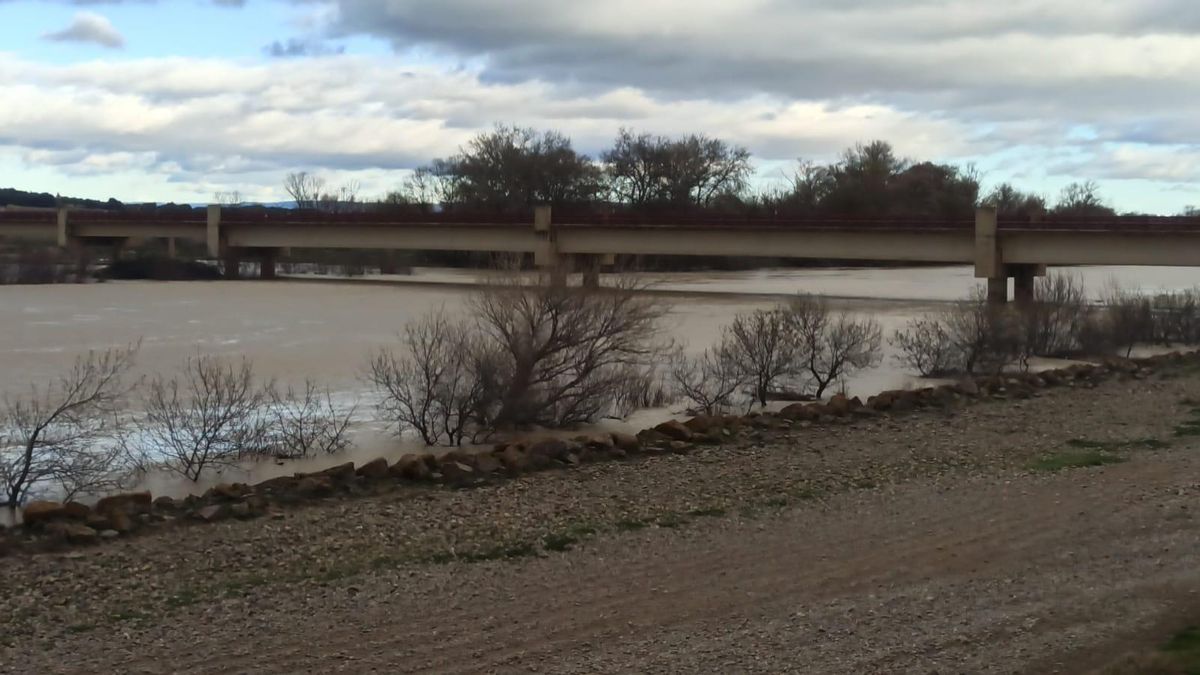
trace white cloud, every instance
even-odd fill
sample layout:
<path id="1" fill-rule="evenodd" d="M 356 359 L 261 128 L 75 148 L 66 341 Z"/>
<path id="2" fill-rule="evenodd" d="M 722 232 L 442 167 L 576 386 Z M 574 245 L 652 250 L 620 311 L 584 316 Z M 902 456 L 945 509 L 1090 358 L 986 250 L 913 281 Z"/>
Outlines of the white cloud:
<path id="1" fill-rule="evenodd" d="M 124 46 L 125 40 L 108 19 L 101 15 L 90 12 L 79 12 L 74 17 L 71 23 L 64 29 L 43 35 L 44 39 L 52 41 L 89 42 L 111 49 L 116 49 Z"/>

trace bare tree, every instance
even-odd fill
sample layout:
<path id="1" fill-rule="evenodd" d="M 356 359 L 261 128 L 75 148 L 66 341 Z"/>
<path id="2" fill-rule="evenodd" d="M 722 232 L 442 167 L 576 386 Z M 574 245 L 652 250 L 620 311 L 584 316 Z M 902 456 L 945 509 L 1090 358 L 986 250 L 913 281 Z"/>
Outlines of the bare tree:
<path id="1" fill-rule="evenodd" d="M 694 205 L 706 206 L 722 195 L 737 194 L 744 190 L 751 172 L 749 152 L 743 148 L 730 145 L 722 140 L 700 135 L 691 135 L 675 139 L 647 134 L 636 134 L 622 128 L 612 148 L 602 154 L 612 194 L 615 199 L 638 206 L 651 204 Z"/>
<path id="2" fill-rule="evenodd" d="M 166 469 L 197 482 L 206 470 L 230 466 L 243 459 L 262 454 L 266 446 L 266 433 L 268 428 L 267 393 L 255 380 L 251 363 L 244 358 L 237 364 L 209 355 L 197 355 L 188 359 L 180 374 L 170 379 L 159 376 L 150 382 L 145 403 L 145 425 L 135 442 L 135 450 L 143 465 L 152 465 L 162 461 Z"/>
<path id="3" fill-rule="evenodd" d="M 344 450 L 351 445 L 350 427 L 356 410 L 352 407 L 347 411 L 340 411 L 334 403 L 330 391 L 320 389 L 314 381 L 306 379 L 303 389 L 299 391 L 290 386 L 282 390 L 271 386 L 268 391 L 270 402 L 270 426 L 268 443 L 275 457 L 289 459 L 335 454 Z"/>
<path id="4" fill-rule="evenodd" d="M 855 318 L 844 312 L 832 314 L 825 300 L 809 295 L 803 295 L 793 299 L 782 311 L 794 341 L 795 356 L 800 374 L 814 389 L 814 395 L 821 399 L 829 386 L 860 370 L 876 365 L 881 359 L 882 331 L 877 321 L 867 318 Z"/>
<path id="5" fill-rule="evenodd" d="M 78 358 L 69 372 L 44 386 L 32 385 L 26 394 L 5 396 L 0 418 L 0 479 L 8 507 L 14 510 L 29 497 L 31 492 L 49 482 L 57 483 L 68 495 L 103 487 L 116 477 L 115 454 L 110 454 L 105 444 L 121 425 L 120 414 L 128 390 L 123 382 L 138 349 L 134 346 L 89 353 Z"/>
<path id="6" fill-rule="evenodd" d="M 359 181 L 352 181 L 339 187 L 333 192 L 321 193 L 315 206 L 323 211 L 334 213 L 352 212 L 358 210 L 363 206 L 359 199 L 359 194 L 361 187 Z"/>
<path id="7" fill-rule="evenodd" d="M 737 315 L 727 330 L 727 338 L 732 348 L 739 368 L 745 379 L 752 387 L 754 397 L 761 405 L 766 406 L 772 386 L 795 373 L 796 336 L 784 312 L 777 308 L 768 310 L 762 309 Z"/>
<path id="8" fill-rule="evenodd" d="M 287 174 L 284 181 L 284 188 L 291 197 L 298 209 L 313 209 L 318 207 L 325 184 L 325 179 L 302 171 Z"/>
<path id="9" fill-rule="evenodd" d="M 426 445 L 462 445 L 483 422 L 481 411 L 485 404 L 485 384 L 489 377 L 488 359 L 473 326 L 466 322 L 449 318 L 442 308 L 406 326 L 402 338 L 403 353 L 399 354 L 385 348 L 373 354 L 368 365 L 368 378 L 380 395 L 378 409 L 399 435 L 408 430 L 415 431 Z"/>
<path id="10" fill-rule="evenodd" d="M 530 425 L 559 426 L 591 421 L 612 409 L 616 395 L 631 378 L 646 377 L 666 350 L 657 319 L 664 313 L 658 302 L 640 292 L 638 283 L 622 278 L 600 291 L 554 286 L 546 279 L 513 277 L 487 285 L 468 301 L 484 340 L 495 359 L 485 384 L 496 396 L 491 424 L 501 427 Z"/>
<path id="11" fill-rule="evenodd" d="M 214 199 L 215 203 L 226 206 L 240 206 L 244 201 L 242 193 L 236 189 L 230 191 L 219 191 L 214 193 Z"/>
<path id="12" fill-rule="evenodd" d="M 670 364 L 670 377 L 682 396 L 707 415 L 725 414 L 734 404 L 737 393 L 746 385 L 745 373 L 739 368 L 732 341 L 727 336 L 718 344 L 697 355 L 688 355 L 680 349 L 673 354 Z"/>

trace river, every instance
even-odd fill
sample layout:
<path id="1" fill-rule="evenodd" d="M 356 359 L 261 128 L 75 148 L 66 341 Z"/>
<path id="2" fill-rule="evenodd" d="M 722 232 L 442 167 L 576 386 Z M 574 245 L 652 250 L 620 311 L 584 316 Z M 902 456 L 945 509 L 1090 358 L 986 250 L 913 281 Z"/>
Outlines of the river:
<path id="1" fill-rule="evenodd" d="M 251 359 L 258 374 L 289 384 L 313 378 L 332 389 L 340 402 L 359 402 L 364 417 L 369 417 L 369 394 L 361 380 L 365 357 L 375 348 L 392 344 L 407 322 L 436 307 L 459 310 L 478 272 L 441 269 L 419 269 L 409 276 L 387 278 L 218 282 L 114 282 L 79 285 L 0 286 L 0 367 L 4 371 L 0 392 L 13 394 L 64 371 L 78 354 L 141 340 L 138 374 L 170 373 L 190 354 L 210 353 Z M 875 316 L 887 335 L 913 317 L 968 294 L 976 282 L 969 267 L 779 269 L 641 275 L 662 296 L 667 310 L 663 323 L 671 336 L 695 351 L 712 344 L 734 314 L 772 305 L 779 297 L 804 292 L 826 295 L 836 309 Z M 1097 297 L 1110 280 L 1148 292 L 1192 288 L 1199 280 L 1194 268 L 1077 267 L 1072 270 Z M 909 386 L 915 379 L 897 367 L 888 345 L 880 367 L 854 376 L 847 383 L 848 393 L 865 397 L 880 390 Z M 393 456 L 414 446 L 397 442 L 379 425 L 364 421 L 359 431 L 353 459 Z M 626 423 L 605 422 L 605 426 L 637 430 L 677 411 L 643 411 Z M 262 478 L 303 468 L 291 465 L 255 471 Z M 165 494 L 187 491 L 180 483 L 154 485 Z"/>

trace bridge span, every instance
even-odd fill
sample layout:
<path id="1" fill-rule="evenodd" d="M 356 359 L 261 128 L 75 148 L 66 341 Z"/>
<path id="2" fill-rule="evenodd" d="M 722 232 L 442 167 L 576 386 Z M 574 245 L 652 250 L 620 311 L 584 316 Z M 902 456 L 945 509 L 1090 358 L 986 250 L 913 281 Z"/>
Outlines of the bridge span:
<path id="1" fill-rule="evenodd" d="M 235 276 L 242 256 L 258 257 L 264 278 L 273 278 L 277 251 L 295 248 L 464 251 L 532 253 L 537 265 L 552 271 L 561 281 L 569 271 L 583 272 L 585 285 L 598 283 L 599 271 L 617 255 L 725 256 L 960 264 L 974 264 L 976 277 L 988 280 L 989 297 L 996 302 L 1007 302 L 1008 279 L 1012 277 L 1018 302 L 1032 298 L 1034 279 L 1052 265 L 1145 265 L 1200 266 L 1200 218 L 1172 217 L 1048 218 L 1037 221 L 1000 221 L 994 209 L 978 209 L 974 220 L 936 221 L 753 218 L 720 216 L 661 218 L 621 214 L 576 216 L 539 206 L 528 220 L 517 217 L 373 212 L 336 214 L 305 211 L 280 212 L 261 209 L 227 209 L 214 205 L 203 211 L 182 214 L 130 211 L 0 209 L 0 238 L 40 241 L 70 248 L 96 244 L 118 245 L 129 240 L 190 240 L 205 244 L 210 255 L 224 259 L 226 272 Z"/>

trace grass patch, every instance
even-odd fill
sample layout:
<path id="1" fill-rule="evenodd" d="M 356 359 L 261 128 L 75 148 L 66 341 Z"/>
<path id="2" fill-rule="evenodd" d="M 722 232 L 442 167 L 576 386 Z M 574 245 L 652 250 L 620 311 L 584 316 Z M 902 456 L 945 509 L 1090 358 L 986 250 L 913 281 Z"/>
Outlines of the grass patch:
<path id="1" fill-rule="evenodd" d="M 1105 452 L 1092 450 L 1087 451 L 1060 453 L 1043 457 L 1029 465 L 1030 470 L 1044 472 L 1055 472 L 1068 469 L 1095 467 L 1126 462 L 1126 458 Z"/>
<path id="2" fill-rule="evenodd" d="M 677 528 L 687 524 L 687 519 L 680 514 L 674 513 L 668 513 L 658 518 L 655 522 L 658 527 L 667 528 Z"/>
<path id="3" fill-rule="evenodd" d="M 1146 438 L 1127 441 L 1116 441 L 1106 442 L 1075 438 L 1067 441 L 1066 445 L 1071 448 L 1083 450 L 1115 451 L 1133 449 L 1145 449 L 1156 450 L 1169 448 L 1171 443 L 1153 438 Z"/>
<path id="4" fill-rule="evenodd" d="M 704 509 L 697 509 L 688 512 L 687 516 L 698 517 L 708 517 L 715 518 L 724 517 L 727 512 L 725 508 L 708 508 Z"/>
<path id="5" fill-rule="evenodd" d="M 625 532 L 643 530 L 650 524 L 644 520 L 638 520 L 628 519 L 619 521 L 615 524 L 616 530 Z"/>
<path id="6" fill-rule="evenodd" d="M 166 606 L 170 608 L 177 608 L 184 607 L 196 604 L 201 601 L 201 596 L 200 592 L 194 589 L 186 589 L 168 597 L 165 602 Z"/>
<path id="7" fill-rule="evenodd" d="M 96 624 L 74 624 L 66 627 L 66 632 L 73 634 L 79 634 L 89 632 L 97 628 Z"/>
<path id="8" fill-rule="evenodd" d="M 1200 627 L 1191 626 L 1173 636 L 1169 642 L 1160 649 L 1164 656 L 1184 673 L 1188 675 L 1200 675 Z"/>
<path id="9" fill-rule="evenodd" d="M 546 535 L 542 540 L 543 548 L 550 551 L 562 552 L 569 551 L 573 546 L 579 542 L 577 538 L 571 535 L 563 533 Z"/>

